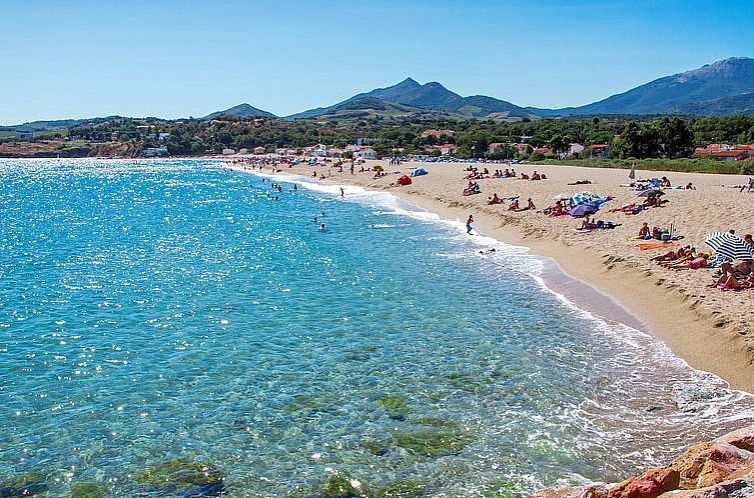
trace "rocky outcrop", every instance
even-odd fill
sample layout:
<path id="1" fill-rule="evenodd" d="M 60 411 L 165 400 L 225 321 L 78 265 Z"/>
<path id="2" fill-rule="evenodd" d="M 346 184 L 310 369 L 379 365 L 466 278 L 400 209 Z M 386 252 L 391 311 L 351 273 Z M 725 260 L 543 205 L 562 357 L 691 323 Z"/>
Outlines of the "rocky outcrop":
<path id="1" fill-rule="evenodd" d="M 690 447 L 667 466 L 651 469 L 637 477 L 631 477 L 617 484 L 610 486 L 600 483 L 578 488 L 553 488 L 544 490 L 532 495 L 532 498 L 725 498 L 754 498 L 754 425 L 727 434 L 711 441 L 701 443 Z"/>

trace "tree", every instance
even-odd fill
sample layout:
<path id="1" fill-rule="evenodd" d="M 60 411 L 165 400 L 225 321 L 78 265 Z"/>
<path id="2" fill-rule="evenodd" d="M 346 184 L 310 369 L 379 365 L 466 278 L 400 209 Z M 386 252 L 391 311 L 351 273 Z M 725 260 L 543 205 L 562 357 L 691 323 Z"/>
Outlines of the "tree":
<path id="1" fill-rule="evenodd" d="M 667 158 L 672 159 L 683 157 L 690 157 L 694 149 L 694 137 L 693 132 L 689 129 L 684 121 L 679 118 L 672 118 L 664 117 L 657 121 L 654 125 L 657 142 L 661 155 Z"/>

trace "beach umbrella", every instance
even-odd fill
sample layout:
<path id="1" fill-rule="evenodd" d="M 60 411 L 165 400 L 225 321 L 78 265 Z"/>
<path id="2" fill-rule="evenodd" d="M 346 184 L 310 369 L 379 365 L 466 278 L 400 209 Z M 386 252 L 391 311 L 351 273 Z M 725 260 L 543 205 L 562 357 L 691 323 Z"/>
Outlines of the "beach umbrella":
<path id="1" fill-rule="evenodd" d="M 570 210 L 568 214 L 575 217 L 586 216 L 595 213 L 598 209 L 594 206 L 590 204 L 580 204 Z"/>
<path id="2" fill-rule="evenodd" d="M 713 232 L 708 234 L 705 243 L 715 250 L 717 254 L 733 259 L 750 259 L 754 258 L 754 249 L 743 239 L 737 235 L 726 232 Z"/>
<path id="3" fill-rule="evenodd" d="M 660 196 L 666 194 L 660 189 L 654 188 L 650 188 L 639 193 L 637 197 L 651 197 Z"/>

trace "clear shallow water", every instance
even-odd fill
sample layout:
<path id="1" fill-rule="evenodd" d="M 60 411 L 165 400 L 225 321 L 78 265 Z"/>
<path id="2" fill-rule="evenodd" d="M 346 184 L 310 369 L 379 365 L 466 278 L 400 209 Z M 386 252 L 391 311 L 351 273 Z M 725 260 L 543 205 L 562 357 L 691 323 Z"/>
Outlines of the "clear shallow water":
<path id="1" fill-rule="evenodd" d="M 407 206 L 389 195 L 348 188 L 347 201 L 339 200 L 336 187 L 298 182 L 299 190 L 280 193 L 277 201 L 265 197 L 270 183 L 247 173 L 226 171 L 216 162 L 0 161 L 0 477 L 40 472 L 49 480 L 48 496 L 66 496 L 72 481 L 103 482 L 112 496 L 134 496 L 141 491 L 135 476 L 151 463 L 181 457 L 218 466 L 225 472 L 228 496 L 320 496 L 332 470 L 345 471 L 375 490 L 400 480 L 420 485 L 424 496 L 494 496 L 595 479 L 619 480 L 631 471 L 663 461 L 687 443 L 738 426 L 754 416 L 753 398 L 728 389 L 714 376 L 692 370 L 654 340 L 624 325 L 604 323 L 545 289 L 539 279 L 542 263 L 522 250 L 463 233 L 462 227 Z M 432 452 L 410 443 L 427 434 L 446 438 Z M 319 232 L 312 216 L 324 211 L 327 232 Z M 495 245 L 497 253 L 483 257 L 477 251 Z"/>

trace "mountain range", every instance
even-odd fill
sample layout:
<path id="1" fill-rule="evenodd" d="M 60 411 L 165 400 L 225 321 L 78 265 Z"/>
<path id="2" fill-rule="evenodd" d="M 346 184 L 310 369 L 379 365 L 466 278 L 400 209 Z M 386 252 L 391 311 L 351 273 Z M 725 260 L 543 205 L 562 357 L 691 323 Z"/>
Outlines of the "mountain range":
<path id="1" fill-rule="evenodd" d="M 307 110 L 284 118 L 290 120 L 313 118 L 323 119 L 345 115 L 354 116 L 361 110 L 364 116 L 375 114 L 375 99 L 394 104 L 416 108 L 415 115 L 431 111 L 452 118 L 478 118 L 499 120 L 578 115 L 619 114 L 654 115 L 662 114 L 679 115 L 700 115 L 704 116 L 738 114 L 754 115 L 754 59 L 742 57 L 726 59 L 689 71 L 660 78 L 627 91 L 584 106 L 553 109 L 530 107 L 521 107 L 506 101 L 482 95 L 463 97 L 449 90 L 437 82 L 421 84 L 410 77 L 395 85 L 361 93 L 334 105 Z M 411 114 L 410 109 L 404 107 L 401 112 L 404 117 Z M 396 115 L 394 106 L 389 114 Z"/>
<path id="2" fill-rule="evenodd" d="M 689 71 L 657 79 L 627 91 L 584 106 L 555 109 L 526 108 L 531 112 L 540 116 L 554 116 L 608 114 L 665 114 L 720 115 L 738 113 L 750 109 L 754 101 L 752 94 L 754 87 L 754 58 L 729 58 Z"/>
<path id="3" fill-rule="evenodd" d="M 518 106 L 507 101 L 483 95 L 463 97 L 437 82 L 421 84 L 409 77 L 397 84 L 357 94 L 341 102 L 325 107 L 320 107 L 283 117 L 287 120 L 307 119 L 330 120 L 384 117 L 395 119 L 417 119 L 440 118 L 509 120 L 534 119 L 546 117 L 606 114 L 717 116 L 735 114 L 754 116 L 754 58 L 736 57 L 726 59 L 692 70 L 657 79 L 624 92 L 584 106 L 555 109 Z M 0 131 L 31 132 L 60 129 L 88 122 L 93 123 L 111 118 L 87 119 L 31 122 L 20 125 L 0 127 Z M 220 115 L 278 117 L 271 113 L 244 103 L 221 111 L 214 112 L 201 119 L 213 119 Z"/>

